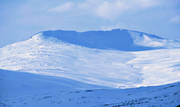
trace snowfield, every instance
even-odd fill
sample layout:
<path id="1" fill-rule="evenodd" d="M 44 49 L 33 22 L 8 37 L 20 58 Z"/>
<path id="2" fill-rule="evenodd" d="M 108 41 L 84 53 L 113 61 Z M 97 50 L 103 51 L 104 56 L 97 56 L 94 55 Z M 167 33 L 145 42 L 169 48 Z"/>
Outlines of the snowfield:
<path id="1" fill-rule="evenodd" d="M 8 45 L 0 49 L 0 69 L 5 69 L 0 71 L 0 84 L 2 84 L 0 88 L 0 107 L 60 107 L 142 107 L 161 107 L 159 106 L 168 107 L 178 106 L 180 99 L 180 42 L 161 38 L 157 36 L 140 32 L 124 30 L 116 30 L 109 31 L 92 31 L 86 32 L 64 31 L 47 31 L 38 33 L 28 40 Z"/>
<path id="2" fill-rule="evenodd" d="M 47 76 L 28 73 L 14 71 L 0 70 L 0 82 L 1 86 L 0 90 L 1 94 L 0 95 L 0 107 L 162 107 L 174 107 L 178 105 L 180 101 L 180 82 L 167 85 L 151 87 L 146 87 L 127 89 L 118 89 L 103 87 L 87 84 L 81 83 L 76 81 L 63 78 L 59 77 L 53 77 Z"/>

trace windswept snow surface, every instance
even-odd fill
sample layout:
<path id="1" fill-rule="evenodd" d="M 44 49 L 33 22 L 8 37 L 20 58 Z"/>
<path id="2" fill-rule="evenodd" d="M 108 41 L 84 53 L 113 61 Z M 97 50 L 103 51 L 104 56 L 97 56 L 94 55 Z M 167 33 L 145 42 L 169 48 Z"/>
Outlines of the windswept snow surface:
<path id="1" fill-rule="evenodd" d="M 146 87 L 130 89 L 113 89 L 81 83 L 73 80 L 58 77 L 54 77 L 34 74 L 14 71 L 0 70 L 0 107 L 162 107 L 174 107 L 178 105 L 180 101 L 180 83 L 175 83 L 167 85 L 162 86 L 150 87 Z"/>
<path id="2" fill-rule="evenodd" d="M 3 107 L 8 107 L 14 103 L 14 107 L 20 107 L 24 106 L 29 107 L 35 106 L 39 107 L 46 106 L 51 106 L 55 107 L 60 105 L 69 107 L 79 105 L 78 107 L 99 106 L 115 106 L 119 107 L 124 106 L 130 107 L 131 105 L 136 106 L 168 106 L 175 106 L 179 100 L 179 83 L 174 83 L 180 81 L 180 42 L 161 38 L 157 36 L 140 32 L 124 30 L 116 30 L 109 31 L 92 31 L 86 32 L 64 31 L 59 30 L 57 31 L 47 31 L 38 33 L 27 40 L 9 45 L 0 49 L 0 69 L 13 70 L 11 71 L 0 70 L 1 76 L 0 81 L 3 85 L 2 89 L 4 92 L 0 98 L 4 99 L 0 103 Z M 138 88 L 143 86 L 155 86 L 157 87 Z M 136 88 L 134 89 L 123 89 L 125 88 Z M 81 90 L 91 90 L 86 92 Z M 171 86 L 165 90 L 164 87 L 168 87 Z M 166 85 L 164 86 L 158 87 L 160 85 Z M 33 92 L 29 90 L 33 88 Z M 113 89 L 115 88 L 122 88 L 120 89 Z M 102 89 L 100 90 L 94 90 L 96 89 Z"/>

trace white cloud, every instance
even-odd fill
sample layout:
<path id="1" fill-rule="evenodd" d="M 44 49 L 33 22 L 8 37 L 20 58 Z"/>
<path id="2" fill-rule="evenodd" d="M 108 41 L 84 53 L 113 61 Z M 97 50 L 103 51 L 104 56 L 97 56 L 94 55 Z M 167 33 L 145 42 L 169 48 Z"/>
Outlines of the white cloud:
<path id="1" fill-rule="evenodd" d="M 137 4 L 136 5 L 138 6 L 138 3 L 140 7 L 143 8 L 149 8 L 155 6 L 157 6 L 159 4 L 160 0 L 135 0 L 135 1 Z"/>
<path id="2" fill-rule="evenodd" d="M 113 19 L 118 17 L 122 14 L 126 12 L 128 12 L 137 10 L 146 9 L 155 6 L 156 6 L 160 3 L 156 0 L 122 0 L 114 0 L 110 1 L 106 0 L 98 0 L 94 1 L 90 0 L 86 0 L 82 2 L 77 2 L 71 3 L 73 2 L 68 2 L 66 3 L 51 9 L 49 10 L 56 12 L 73 11 L 81 12 L 83 11 L 87 13 L 87 12 L 96 16 L 106 19 Z"/>
<path id="3" fill-rule="evenodd" d="M 50 12 L 64 12 L 72 9 L 74 5 L 75 4 L 71 2 L 67 2 L 67 3 L 60 5 L 54 8 L 49 9 Z"/>
<path id="4" fill-rule="evenodd" d="M 122 2 L 118 1 L 114 2 L 110 3 L 112 2 L 104 2 L 100 5 L 97 7 L 95 13 L 96 11 L 97 16 L 99 16 L 103 18 L 109 19 L 114 18 L 118 16 L 123 12 L 128 10 L 130 7 Z"/>
<path id="5" fill-rule="evenodd" d="M 170 20 L 170 22 L 175 23 L 180 23 L 180 15 L 179 15 L 172 17 Z"/>

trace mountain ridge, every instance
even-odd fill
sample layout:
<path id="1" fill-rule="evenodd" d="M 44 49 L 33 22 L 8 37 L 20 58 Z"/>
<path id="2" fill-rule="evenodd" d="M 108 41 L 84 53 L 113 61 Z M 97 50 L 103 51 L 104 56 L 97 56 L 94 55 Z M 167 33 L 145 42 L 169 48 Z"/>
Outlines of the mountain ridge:
<path id="1" fill-rule="evenodd" d="M 68 43 L 86 47 L 90 48 L 103 49 L 113 50 L 128 51 L 140 51 L 158 49 L 163 49 L 175 47 L 180 47 L 180 42 L 175 41 L 162 38 L 155 35 L 142 32 L 128 30 L 122 29 L 111 29 L 113 30 L 101 31 L 89 31 L 83 32 L 71 31 L 59 30 L 55 30 L 43 31 L 38 33 L 36 33 L 41 35 L 41 38 L 46 39 L 53 38 L 60 41 Z"/>

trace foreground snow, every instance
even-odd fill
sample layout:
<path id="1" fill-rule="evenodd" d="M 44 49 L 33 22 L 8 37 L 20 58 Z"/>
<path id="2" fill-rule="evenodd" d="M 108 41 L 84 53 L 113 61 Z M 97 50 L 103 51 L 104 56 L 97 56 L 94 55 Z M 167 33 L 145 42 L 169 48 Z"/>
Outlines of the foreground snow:
<path id="1" fill-rule="evenodd" d="M 1 86 L 0 91 L 1 92 L 0 97 L 0 107 L 131 107 L 129 106 L 136 107 L 174 107 L 178 105 L 180 101 L 180 83 L 176 83 L 162 86 L 148 87 L 137 88 L 131 89 L 116 89 L 104 87 L 81 83 L 76 81 L 58 77 L 53 77 L 33 74 L 13 71 L 0 70 L 0 82 Z"/>

